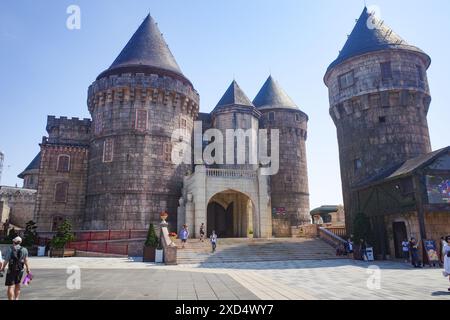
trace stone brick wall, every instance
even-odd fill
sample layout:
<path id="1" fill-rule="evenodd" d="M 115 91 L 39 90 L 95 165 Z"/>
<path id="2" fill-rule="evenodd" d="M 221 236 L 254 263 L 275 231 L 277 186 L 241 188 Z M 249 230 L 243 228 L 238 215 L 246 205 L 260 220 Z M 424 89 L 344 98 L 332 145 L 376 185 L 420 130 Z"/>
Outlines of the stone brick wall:
<path id="1" fill-rule="evenodd" d="M 178 200 L 181 195 L 183 177 L 193 166 L 185 164 L 172 164 L 171 154 L 180 154 L 181 149 L 189 144 L 193 123 L 198 113 L 199 96 L 191 86 L 168 76 L 137 74 L 113 75 L 98 80 L 90 86 L 88 94 L 88 104 L 93 120 L 93 137 L 90 148 L 89 170 L 86 215 L 84 227 L 88 229 L 147 229 L 150 223 L 158 224 L 160 212 L 166 210 L 169 214 L 169 222 L 176 226 Z M 103 162 L 104 144 L 107 139 L 111 139 L 113 144 L 112 162 Z M 147 113 L 147 127 L 136 128 L 138 110 Z M 182 128 L 182 123 L 186 123 L 186 130 L 172 139 L 173 130 Z"/>
<path id="2" fill-rule="evenodd" d="M 36 197 L 36 191 L 32 190 L 19 188 L 7 187 L 2 186 L 0 189 L 0 223 L 4 222 L 8 219 L 11 224 L 17 226 L 21 228 L 25 228 L 26 223 L 31 220 L 33 220 L 34 213 L 34 209 Z"/>
<path id="3" fill-rule="evenodd" d="M 279 217 L 273 216 L 273 232 L 275 236 L 280 237 L 291 236 L 291 226 L 306 224 L 311 222 L 309 202 L 309 193 L 306 151 L 307 128 L 308 116 L 301 111 L 286 109 L 264 109 L 261 121 L 261 127 L 267 129 L 276 129 L 280 130 L 279 145 L 280 166 L 278 174 L 270 177 L 271 185 L 271 196 L 272 208 L 286 208 L 286 217 Z M 274 112 L 274 121 L 269 121 L 269 112 Z"/>
<path id="4" fill-rule="evenodd" d="M 84 145 L 88 144 L 91 137 L 91 119 L 85 119 L 73 118 L 69 119 L 65 117 L 56 118 L 55 116 L 48 116 L 46 129 L 49 135 L 47 139 L 49 143 L 60 144 L 73 144 L 77 145 L 81 144 Z"/>
<path id="5" fill-rule="evenodd" d="M 397 50 L 375 52 L 352 58 L 330 70 L 325 77 L 325 82 L 329 90 L 330 114 L 337 128 L 341 169 L 341 175 L 347 226 L 351 228 L 356 209 L 356 201 L 350 187 L 376 175 L 382 171 L 411 158 L 430 152 L 431 148 L 427 120 L 427 114 L 431 99 L 426 74 L 427 65 L 422 56 L 412 52 Z M 348 72 L 353 72 L 355 85 L 342 90 L 339 85 L 339 76 Z M 392 79 L 386 80 L 382 79 L 380 65 L 384 62 L 391 62 L 392 72 Z M 417 66 L 423 68 L 423 82 L 419 76 Z"/>
<path id="6" fill-rule="evenodd" d="M 48 143 L 41 144 L 41 157 L 40 170 L 37 194 L 34 218 L 40 231 L 51 231 L 54 217 L 60 217 L 67 220 L 72 223 L 73 229 L 81 229 L 85 207 L 86 185 L 87 180 L 88 148 L 84 146 L 56 145 Z M 67 198 L 65 202 L 55 202 L 55 188 L 57 183 L 68 183 Z M 61 172 L 57 170 L 57 163 L 59 155 L 66 155 L 70 156 L 70 168 L 69 172 Z"/>

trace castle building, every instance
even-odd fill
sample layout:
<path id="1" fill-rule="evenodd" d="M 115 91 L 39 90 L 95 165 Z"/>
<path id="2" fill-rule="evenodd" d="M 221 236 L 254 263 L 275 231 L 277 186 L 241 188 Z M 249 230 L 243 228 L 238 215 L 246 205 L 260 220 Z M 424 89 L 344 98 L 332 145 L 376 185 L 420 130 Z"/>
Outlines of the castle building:
<path id="1" fill-rule="evenodd" d="M 289 236 L 293 227 L 310 222 L 306 151 L 307 125 L 308 118 L 270 76 L 252 103 L 234 80 L 212 113 L 199 113 L 200 98 L 192 83 L 182 72 L 152 17 L 148 15 L 111 66 L 100 74 L 89 88 L 87 103 L 92 119 L 84 119 L 49 116 L 47 122 L 48 137 L 43 137 L 40 153 L 20 176 L 24 181 L 24 186 L 37 190 L 34 218 L 41 231 L 53 231 L 66 219 L 78 230 L 111 230 L 146 229 L 151 223 L 159 225 L 161 211 L 169 212 L 169 224 L 174 231 L 186 223 L 191 230 L 191 236 L 196 236 L 202 222 L 206 224 L 208 233 L 215 229 L 221 237 L 246 237 L 252 234 L 256 237 Z M 228 129 L 250 132 L 248 139 L 255 139 L 254 132 L 261 128 L 280 131 L 280 169 L 274 177 L 261 174 L 261 165 L 249 161 L 250 149 L 245 154 L 246 163 L 209 164 L 204 162 L 180 163 L 173 161 L 174 155 L 184 156 L 186 152 L 190 155 L 196 138 L 194 130 L 196 121 L 201 123 L 201 136 L 209 129 L 219 129 L 225 138 Z M 234 158 L 239 157 L 235 147 Z"/>
<path id="2" fill-rule="evenodd" d="M 440 236 L 450 234 L 450 208 L 444 196 L 439 203 L 432 203 L 427 190 L 434 187 L 427 184 L 430 165 L 447 157 L 448 148 L 432 154 L 427 118 L 431 97 L 427 77 L 427 71 L 432 59 L 420 49 L 409 44 L 365 8 L 337 59 L 328 67 L 324 79 L 329 91 L 330 114 L 337 128 L 343 194 L 347 228 L 352 231 L 354 218 L 360 213 L 369 216 L 376 239 L 376 251 L 384 256 L 397 254 L 403 240 L 412 236 L 422 240 L 429 238 L 439 241 Z M 444 186 L 450 168 L 448 163 L 434 169 L 433 174 L 440 177 Z"/>

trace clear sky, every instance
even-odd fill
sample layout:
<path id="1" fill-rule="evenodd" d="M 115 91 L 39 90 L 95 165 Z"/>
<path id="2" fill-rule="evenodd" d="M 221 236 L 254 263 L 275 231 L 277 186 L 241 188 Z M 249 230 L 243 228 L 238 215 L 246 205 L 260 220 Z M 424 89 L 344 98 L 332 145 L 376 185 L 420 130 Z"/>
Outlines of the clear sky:
<path id="1" fill-rule="evenodd" d="M 201 112 L 208 112 L 212 110 L 234 77 L 250 99 L 254 98 L 270 72 L 291 97 L 310 118 L 307 146 L 311 200 L 311 208 L 326 204 L 342 203 L 338 152 L 335 128 L 328 112 L 328 93 L 322 79 L 326 68 L 338 55 L 364 6 L 364 0 L 329 1 L 321 0 L 302 1 L 298 0 L 122 0 L 51 0 L 0 0 L 0 150 L 6 155 L 1 185 L 22 185 L 22 181 L 16 177 L 29 163 L 39 151 L 39 144 L 45 132 L 47 115 L 75 117 L 90 117 L 86 104 L 87 89 L 99 73 L 108 68 L 148 13 L 152 13 L 184 74 L 191 80 L 201 97 Z M 428 73 L 433 100 L 428 117 L 433 149 L 450 145 L 448 134 L 450 118 L 450 0 L 381 1 L 371 2 L 367 0 L 367 4 L 380 6 L 382 19 L 409 43 L 418 46 L 430 55 L 433 61 Z M 81 7 L 81 30 L 66 29 L 67 8 L 71 3 Z"/>

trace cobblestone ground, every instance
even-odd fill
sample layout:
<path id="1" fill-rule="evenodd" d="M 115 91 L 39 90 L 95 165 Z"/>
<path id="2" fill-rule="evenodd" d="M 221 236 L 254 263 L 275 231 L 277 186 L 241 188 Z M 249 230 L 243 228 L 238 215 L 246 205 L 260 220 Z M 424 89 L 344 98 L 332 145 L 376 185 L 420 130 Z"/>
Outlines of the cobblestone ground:
<path id="1" fill-rule="evenodd" d="M 302 261 L 214 264 L 169 266 L 149 264 L 131 260 L 115 258 L 67 258 L 63 259 L 31 258 L 31 267 L 35 278 L 30 286 L 23 288 L 22 299 L 153 299 L 203 300 L 207 299 L 232 300 L 243 299 L 247 300 L 326 299 L 338 300 L 342 299 L 371 300 L 388 299 L 413 300 L 428 300 L 433 299 L 450 300 L 450 294 L 447 290 L 450 284 L 442 275 L 442 269 L 431 268 L 415 269 L 406 264 L 397 262 L 383 262 L 367 263 L 348 260 Z M 72 266 L 79 266 L 81 271 L 81 288 L 77 290 L 68 290 L 67 285 L 68 274 L 66 268 Z M 4 289 L 0 294 L 0 298 L 6 299 Z"/>

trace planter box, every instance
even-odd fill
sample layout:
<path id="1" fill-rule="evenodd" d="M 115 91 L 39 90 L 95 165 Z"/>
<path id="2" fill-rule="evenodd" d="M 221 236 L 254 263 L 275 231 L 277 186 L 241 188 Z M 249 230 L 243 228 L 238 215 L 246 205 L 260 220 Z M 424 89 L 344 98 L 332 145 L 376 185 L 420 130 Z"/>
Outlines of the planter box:
<path id="1" fill-rule="evenodd" d="M 153 247 L 144 246 L 143 253 L 143 262 L 155 262 L 156 253 L 156 249 L 157 248 Z"/>
<path id="2" fill-rule="evenodd" d="M 157 263 L 163 263 L 163 251 L 162 249 L 160 250 L 156 250 L 155 261 Z"/>
<path id="3" fill-rule="evenodd" d="M 50 257 L 74 257 L 75 255 L 75 249 L 60 249 L 54 248 L 50 250 Z"/>

